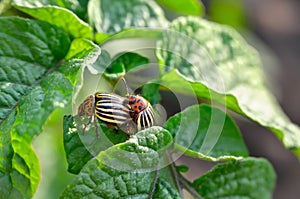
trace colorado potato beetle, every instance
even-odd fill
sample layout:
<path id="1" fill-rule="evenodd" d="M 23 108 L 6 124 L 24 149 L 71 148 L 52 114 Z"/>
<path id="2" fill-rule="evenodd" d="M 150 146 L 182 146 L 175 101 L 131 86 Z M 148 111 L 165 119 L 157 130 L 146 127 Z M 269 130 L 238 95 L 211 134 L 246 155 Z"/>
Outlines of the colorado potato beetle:
<path id="1" fill-rule="evenodd" d="M 154 125 L 155 119 L 154 113 L 153 109 L 151 105 L 146 99 L 139 95 L 129 95 L 127 85 L 124 79 L 123 80 L 126 87 L 127 93 L 126 97 L 122 97 L 116 94 L 112 94 L 96 92 L 94 95 L 91 95 L 85 99 L 83 103 L 79 106 L 78 111 L 78 116 L 86 116 L 90 117 L 88 123 L 84 125 L 83 129 L 84 133 L 87 126 L 93 121 L 96 129 L 96 134 L 98 134 L 98 127 L 97 123 L 96 118 L 106 123 L 109 127 L 113 127 L 118 126 L 126 133 L 130 135 L 134 134 L 138 131 L 148 128 Z"/>

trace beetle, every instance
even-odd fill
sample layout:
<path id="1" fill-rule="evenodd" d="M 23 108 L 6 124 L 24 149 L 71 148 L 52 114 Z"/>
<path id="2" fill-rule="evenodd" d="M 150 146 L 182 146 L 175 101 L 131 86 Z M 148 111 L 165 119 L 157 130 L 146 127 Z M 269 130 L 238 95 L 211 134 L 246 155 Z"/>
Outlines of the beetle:
<path id="1" fill-rule="evenodd" d="M 152 107 L 150 103 L 143 97 L 139 95 L 129 95 L 127 85 L 124 79 L 122 79 L 126 87 L 127 93 L 125 97 L 120 96 L 116 94 L 110 93 L 103 93 L 97 92 L 93 95 L 91 95 L 85 99 L 83 103 L 79 105 L 78 112 L 78 116 L 88 116 L 89 120 L 87 124 L 84 124 L 83 131 L 84 133 L 87 126 L 93 121 L 96 129 L 96 135 L 98 135 L 98 127 L 97 123 L 96 118 L 106 123 L 108 127 L 113 128 L 116 126 L 118 126 L 126 133 L 130 135 L 134 134 L 138 131 L 148 128 L 154 125 L 155 119 L 154 112 Z"/>
<path id="2" fill-rule="evenodd" d="M 88 116 L 89 120 L 87 124 L 84 124 L 83 131 L 84 132 L 86 131 L 86 127 L 93 121 L 96 129 L 96 135 L 98 135 L 98 126 L 96 118 L 97 118 L 107 124 L 108 127 L 113 128 L 116 126 L 118 126 L 128 134 L 133 134 L 134 130 L 130 128 L 132 126 L 128 126 L 133 122 L 130 116 L 130 106 L 126 102 L 125 98 L 115 94 L 111 93 L 103 93 L 97 92 L 93 95 L 91 95 L 85 99 L 83 103 L 79 106 L 78 111 L 78 116 Z"/>

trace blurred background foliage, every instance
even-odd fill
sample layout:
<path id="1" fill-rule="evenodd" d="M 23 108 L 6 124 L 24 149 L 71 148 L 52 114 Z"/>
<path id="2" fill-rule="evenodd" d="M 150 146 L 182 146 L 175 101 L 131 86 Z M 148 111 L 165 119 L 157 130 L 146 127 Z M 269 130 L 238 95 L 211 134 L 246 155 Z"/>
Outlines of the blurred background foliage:
<path id="1" fill-rule="evenodd" d="M 251 44 L 260 52 L 269 86 L 272 91 L 277 97 L 282 107 L 293 122 L 300 125 L 300 110 L 299 106 L 300 96 L 299 88 L 300 82 L 300 55 L 300 14 L 298 9 L 300 6 L 300 2 L 296 0 L 211 0 L 202 1 L 205 7 L 205 11 L 200 9 L 196 6 L 191 10 L 182 6 L 182 11 L 178 10 L 166 10 L 166 15 L 169 19 L 173 19 L 187 12 L 194 12 L 194 15 L 200 15 L 204 12 L 204 17 L 210 20 L 220 23 L 229 25 L 237 29 L 246 39 Z M 240 127 L 250 152 L 251 156 L 266 157 L 273 165 L 277 174 L 277 183 L 274 195 L 274 198 L 284 198 L 295 199 L 299 197 L 300 193 L 300 166 L 299 162 L 291 152 L 285 149 L 275 136 L 266 129 L 244 119 L 236 116 L 237 121 Z M 41 172 L 42 178 L 37 192 L 34 197 L 36 199 L 53 199 L 58 198 L 61 193 L 74 176 L 67 172 L 67 166 L 63 146 L 62 127 L 63 115 L 73 112 L 69 106 L 68 109 L 60 110 L 56 110 L 51 116 L 45 126 L 43 132 L 34 141 L 33 145 L 41 162 Z M 213 163 L 187 157 L 183 157 L 179 160 L 189 165 L 190 171 L 186 175 L 191 179 L 202 174 L 211 168 Z M 167 1 L 157 1 L 163 6 Z"/>
<path id="2" fill-rule="evenodd" d="M 206 17 L 207 19 L 232 26 L 238 30 L 250 44 L 256 48 L 259 52 L 263 63 L 265 74 L 270 90 L 274 93 L 283 109 L 293 122 L 300 125 L 300 110 L 299 106 L 300 96 L 299 88 L 300 82 L 300 59 L 299 55 L 300 51 L 300 15 L 299 10 L 300 6 L 300 2 L 296 0 L 288 0 L 284 1 L 276 0 L 207 0 L 203 2 L 206 9 Z M 284 148 L 274 135 L 267 130 L 257 125 L 242 118 L 236 117 L 235 118 L 240 128 L 251 156 L 264 157 L 268 159 L 273 165 L 277 175 L 276 187 L 273 196 L 274 199 L 280 199 L 284 198 L 295 199 L 299 198 L 300 192 L 300 166 L 299 162 L 295 156 Z M 194 159 L 183 157 L 181 161 L 189 163 L 190 169 L 188 177 L 198 176 L 210 169 L 213 163 L 201 161 Z M 196 160 L 198 164 L 194 164 Z M 199 162 L 201 165 L 199 170 Z"/>

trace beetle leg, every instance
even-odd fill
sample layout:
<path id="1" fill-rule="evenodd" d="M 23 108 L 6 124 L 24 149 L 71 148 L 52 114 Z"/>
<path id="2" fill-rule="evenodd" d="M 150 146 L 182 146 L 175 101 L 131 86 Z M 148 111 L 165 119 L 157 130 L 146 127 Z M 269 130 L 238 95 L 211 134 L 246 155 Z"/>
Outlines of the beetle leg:
<path id="1" fill-rule="evenodd" d="M 93 121 L 95 126 L 96 136 L 97 140 L 99 136 L 98 131 L 98 124 L 97 119 L 93 116 L 94 121 Z"/>
<path id="2" fill-rule="evenodd" d="M 94 117 L 89 117 L 89 119 L 87 123 L 83 124 L 83 135 L 86 131 L 87 126 L 91 123 L 91 122 L 93 118 Z"/>

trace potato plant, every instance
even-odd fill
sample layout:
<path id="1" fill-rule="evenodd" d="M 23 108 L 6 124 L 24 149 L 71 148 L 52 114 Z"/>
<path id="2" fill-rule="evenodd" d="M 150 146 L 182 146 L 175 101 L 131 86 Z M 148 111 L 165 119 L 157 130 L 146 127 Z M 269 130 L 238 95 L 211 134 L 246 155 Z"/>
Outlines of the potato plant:
<path id="1" fill-rule="evenodd" d="M 250 157 L 240 131 L 231 114 L 234 112 L 268 129 L 275 134 L 285 147 L 291 150 L 299 157 L 300 139 L 300 129 L 290 121 L 281 109 L 275 98 L 266 87 L 258 53 L 232 28 L 212 22 L 202 17 L 204 9 L 200 2 L 192 0 L 169 2 L 161 0 L 154 1 L 140 0 L 91 0 L 87 1 L 79 0 L 70 1 L 66 0 L 27 0 L 0 1 L 0 144 L 0 188 L 1 198 L 29 198 L 33 197 L 39 185 L 41 176 L 38 157 L 32 147 L 32 140 L 42 132 L 43 126 L 54 110 L 66 108 L 62 129 L 64 150 L 69 172 L 74 174 L 74 179 L 62 192 L 60 198 L 184 198 L 189 195 L 195 198 L 271 198 L 276 176 L 271 164 L 264 158 Z M 126 79 L 131 91 L 143 96 L 155 107 L 158 121 L 156 125 L 129 136 L 117 127 L 110 129 L 104 121 L 96 120 L 100 130 L 99 135 L 95 136 L 95 128 L 92 123 L 88 125 L 87 132 L 83 133 L 83 126 L 90 119 L 77 117 L 77 108 L 84 98 L 97 91 L 106 93 L 119 92 L 125 96 L 119 81 L 122 77 Z M 210 170 L 192 181 L 184 177 L 187 167 L 176 163 L 176 156 L 184 155 L 219 163 Z M 185 15 L 171 21 L 166 18 L 162 7 Z M 164 98 L 162 93 L 171 93 L 173 97 Z"/>

